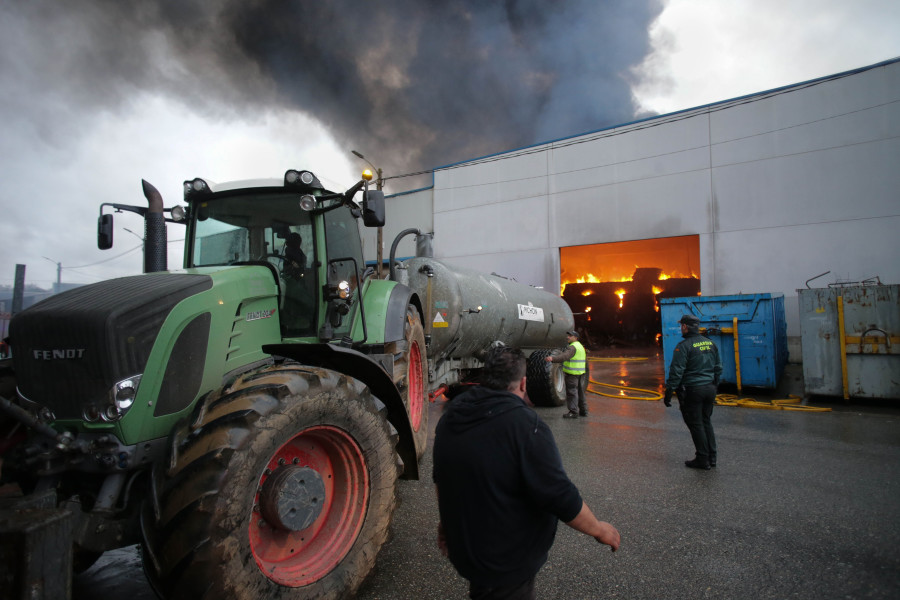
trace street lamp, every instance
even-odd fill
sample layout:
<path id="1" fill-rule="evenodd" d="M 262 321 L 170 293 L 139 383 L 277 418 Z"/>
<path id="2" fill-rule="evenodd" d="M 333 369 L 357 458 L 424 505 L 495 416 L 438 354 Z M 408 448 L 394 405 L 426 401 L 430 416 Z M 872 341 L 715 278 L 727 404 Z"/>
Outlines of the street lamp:
<path id="1" fill-rule="evenodd" d="M 145 241 L 144 237 L 129 229 L 123 227 L 123 230 L 133 235 L 139 239 L 140 239 L 142 243 L 142 248 L 145 242 Z"/>
<path id="2" fill-rule="evenodd" d="M 377 263 L 376 268 L 376 275 L 378 279 L 382 279 L 383 247 L 383 227 L 377 227 L 376 256 Z M 351 150 L 352 154 L 353 154 L 367 163 L 377 173 L 376 185 L 376 189 L 381 191 L 383 187 L 382 169 L 378 168 L 367 159 L 366 159 L 364 155 L 355 150 Z"/>
<path id="3" fill-rule="evenodd" d="M 61 268 L 62 270 L 61 262 L 53 260 L 43 255 L 43 258 L 57 265 L 57 278 L 56 289 L 54 293 L 59 293 L 61 290 Z"/>

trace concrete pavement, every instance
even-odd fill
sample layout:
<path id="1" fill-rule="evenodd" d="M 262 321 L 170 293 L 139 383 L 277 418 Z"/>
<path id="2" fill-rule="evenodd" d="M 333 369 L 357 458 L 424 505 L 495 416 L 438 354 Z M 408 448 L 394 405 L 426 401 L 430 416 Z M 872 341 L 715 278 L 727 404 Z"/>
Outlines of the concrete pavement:
<path id="1" fill-rule="evenodd" d="M 653 599 L 896 599 L 900 593 L 900 401 L 847 405 L 836 399 L 815 402 L 835 408 L 831 413 L 804 413 L 717 406 L 713 418 L 719 444 L 719 467 L 710 471 L 695 471 L 682 466 L 693 454 L 690 438 L 676 407 L 666 409 L 662 403 L 589 396 L 590 417 L 564 421 L 562 407 L 536 409 L 553 431 L 569 474 L 596 515 L 618 527 L 623 541 L 617 554 L 561 524 L 550 559 L 537 576 L 538 598 L 568 600 L 600 598 Z M 466 598 L 467 585 L 435 547 L 437 508 L 431 480 L 431 452 L 426 453 L 421 480 L 400 482 L 401 504 L 395 514 L 393 536 L 380 555 L 375 572 L 360 591 L 359 600 Z M 105 555 L 96 566 L 76 580 L 75 598 L 103 597 L 112 600 L 141 600 L 153 598 L 132 548 Z M 647 351 L 648 361 L 590 363 L 594 380 L 661 390 L 663 366 L 655 351 Z M 797 391 L 797 368 L 783 377 L 783 391 Z M 431 405 L 431 428 L 440 416 L 441 404 Z"/>
<path id="2" fill-rule="evenodd" d="M 683 461 L 694 456 L 690 437 L 676 407 L 666 409 L 662 403 L 589 396 L 590 415 L 586 419 L 562 420 L 563 408 L 537 408 L 554 433 L 569 474 L 596 515 L 614 524 L 623 536 L 617 554 L 561 524 L 549 561 L 537 577 L 537 595 L 543 599 L 625 598 L 630 599 L 868 599 L 900 597 L 900 405 L 845 406 L 841 401 L 817 399 L 817 404 L 835 407 L 833 412 L 807 413 L 717 406 L 713 416 L 719 442 L 719 467 L 707 472 L 684 468 Z M 467 586 L 435 548 L 437 509 L 430 478 L 401 484 L 402 503 L 395 516 L 395 536 L 383 551 L 375 573 L 358 596 L 362 600 L 401 598 L 430 599 L 465 598 Z M 646 363 L 590 363 L 594 380 L 661 389 L 663 364 L 653 353 Z M 435 424 L 441 407 L 435 406 L 431 423 Z M 430 455 L 422 472 L 431 473 Z"/>

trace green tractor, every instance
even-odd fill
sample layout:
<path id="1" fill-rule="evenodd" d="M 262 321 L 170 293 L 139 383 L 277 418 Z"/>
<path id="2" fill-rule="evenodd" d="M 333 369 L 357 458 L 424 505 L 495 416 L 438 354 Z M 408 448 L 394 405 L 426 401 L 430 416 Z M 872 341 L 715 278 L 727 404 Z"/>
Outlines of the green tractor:
<path id="1" fill-rule="evenodd" d="M 397 265 L 401 274 L 380 280 L 364 262 L 358 220 L 370 228 L 384 225 L 384 193 L 368 189 L 369 174 L 345 193 L 328 192 L 310 171 L 288 170 L 282 179 L 222 184 L 196 179 L 184 182 L 185 207 L 165 208 L 157 190 L 144 181 L 148 207 L 105 203 L 100 210 L 98 245 L 112 247 L 113 217 L 103 209 L 138 213 L 145 218 L 145 274 L 101 282 L 58 294 L 14 316 L 8 338 L 13 357 L 0 363 L 0 586 L 21 598 L 66 597 L 72 572 L 87 569 L 104 551 L 140 543 L 145 572 L 156 593 L 165 598 L 341 598 L 354 594 L 370 571 L 388 534 L 399 478 L 415 479 L 428 440 L 428 394 L 477 375 L 480 353 L 496 341 L 526 346 L 534 354 L 528 370 L 537 387 L 529 393 L 541 403 L 558 405 L 563 399 L 561 372 L 542 359 L 572 325 L 572 314 L 559 297 L 494 276 L 470 286 L 471 275 L 424 256 Z M 184 269 L 166 272 L 166 222 L 186 225 Z M 523 300 L 510 302 L 510 290 L 517 290 Z M 484 318 L 498 325 L 485 332 Z"/>

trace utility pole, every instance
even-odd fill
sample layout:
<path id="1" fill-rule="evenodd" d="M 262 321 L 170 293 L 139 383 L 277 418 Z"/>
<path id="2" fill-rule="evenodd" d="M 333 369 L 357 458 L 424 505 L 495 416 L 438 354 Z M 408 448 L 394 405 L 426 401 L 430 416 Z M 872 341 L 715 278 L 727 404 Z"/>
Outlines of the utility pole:
<path id="1" fill-rule="evenodd" d="M 378 279 L 382 279 L 383 247 L 383 228 L 379 226 L 377 229 L 376 252 L 376 275 Z M 380 192 L 383 188 L 383 184 L 382 169 L 377 167 L 356 150 L 351 150 L 352 154 L 365 161 L 368 165 L 374 169 L 377 175 L 376 184 L 376 189 Z"/>
<path id="2" fill-rule="evenodd" d="M 57 280 L 55 288 L 53 293 L 60 293 L 61 289 L 61 262 L 55 261 L 47 257 L 42 257 L 47 260 L 57 265 Z"/>
<path id="3" fill-rule="evenodd" d="M 22 264 L 17 264 L 16 266 L 12 304 L 11 315 L 14 315 L 22 310 L 24 298 L 25 276 L 26 265 Z"/>

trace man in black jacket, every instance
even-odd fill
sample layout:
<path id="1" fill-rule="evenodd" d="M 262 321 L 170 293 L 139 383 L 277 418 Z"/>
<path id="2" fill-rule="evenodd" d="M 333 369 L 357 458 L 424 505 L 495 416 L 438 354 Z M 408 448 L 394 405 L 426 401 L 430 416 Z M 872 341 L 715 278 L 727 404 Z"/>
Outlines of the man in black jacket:
<path id="1" fill-rule="evenodd" d="M 619 533 L 611 524 L 597 520 L 565 473 L 555 441 L 548 427 L 524 401 L 526 386 L 526 362 L 521 350 L 503 347 L 492 349 L 485 362 L 482 383 L 454 397 L 447 405 L 435 431 L 433 477 L 437 490 L 440 516 L 438 545 L 460 574 L 470 582 L 469 597 L 475 600 L 533 600 L 535 575 L 546 560 L 560 520 L 616 550 L 620 541 Z"/>
<path id="2" fill-rule="evenodd" d="M 692 315 L 684 315 L 680 320 L 683 339 L 676 347 L 670 364 L 664 401 L 665 406 L 671 406 L 671 398 L 673 391 L 677 393 L 682 417 L 690 432 L 695 448 L 695 458 L 685 462 L 686 467 L 707 470 L 717 465 L 717 446 L 711 419 L 718 385 L 722 370 L 722 363 L 716 344 L 699 333 L 699 319 Z"/>

